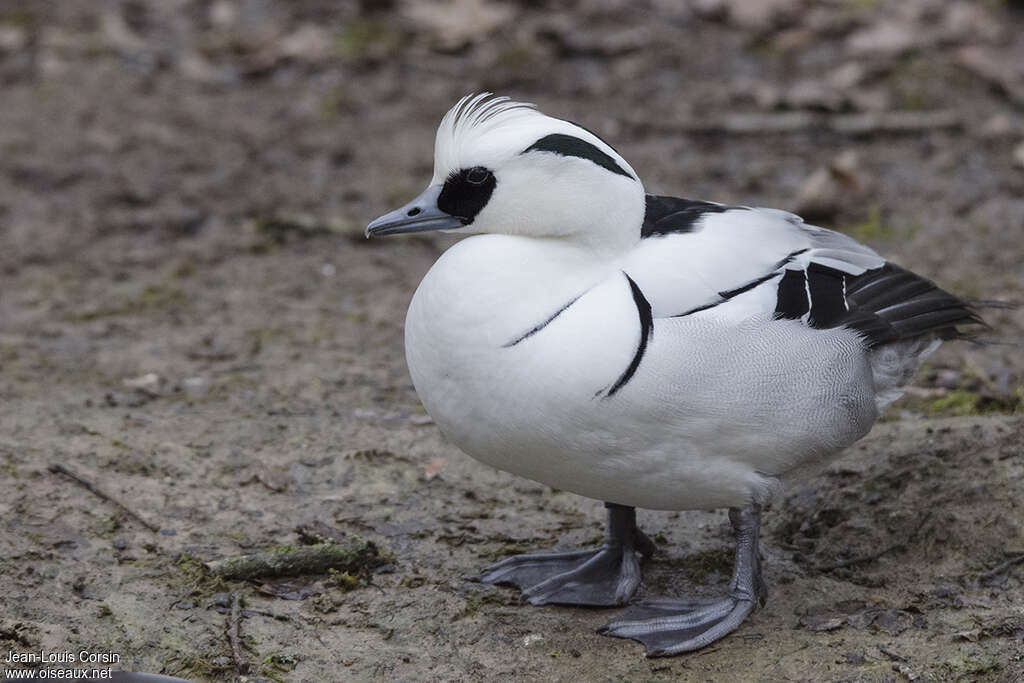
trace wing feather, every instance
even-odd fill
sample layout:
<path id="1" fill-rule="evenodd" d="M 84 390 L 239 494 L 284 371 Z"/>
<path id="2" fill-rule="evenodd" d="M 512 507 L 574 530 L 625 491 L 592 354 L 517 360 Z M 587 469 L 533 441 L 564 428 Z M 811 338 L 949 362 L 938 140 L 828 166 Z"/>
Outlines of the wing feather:
<path id="1" fill-rule="evenodd" d="M 655 318 L 701 315 L 737 320 L 762 314 L 801 320 L 815 328 L 846 326 L 858 331 L 870 347 L 931 334 L 942 337 L 961 336 L 958 326 L 983 324 L 968 304 L 924 278 L 884 260 L 877 252 L 844 234 L 804 223 L 798 216 L 779 210 L 730 206 L 663 197 L 648 198 L 648 216 L 641 244 L 631 253 L 623 268 L 642 290 L 649 301 Z"/>

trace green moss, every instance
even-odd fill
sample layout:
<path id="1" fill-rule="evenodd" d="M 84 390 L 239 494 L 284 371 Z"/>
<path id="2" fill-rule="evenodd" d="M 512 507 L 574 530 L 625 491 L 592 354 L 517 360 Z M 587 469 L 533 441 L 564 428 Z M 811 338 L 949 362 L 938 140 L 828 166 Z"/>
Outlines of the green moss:
<path id="1" fill-rule="evenodd" d="M 24 28 L 32 26 L 37 23 L 35 15 L 28 11 L 19 9 L 17 10 L 9 10 L 5 8 L 3 11 L 0 11 L 0 26 L 6 25 L 15 27 Z"/>
<path id="2" fill-rule="evenodd" d="M 20 351 L 20 347 L 13 344 L 0 344 L 0 363 L 10 363 L 15 361 L 18 359 Z"/>
<path id="3" fill-rule="evenodd" d="M 426 584 L 426 578 L 419 575 L 411 575 L 403 577 L 399 585 L 404 588 L 409 589 L 413 589 L 421 587 Z"/>
<path id="4" fill-rule="evenodd" d="M 358 577 L 353 575 L 347 571 L 341 571 L 331 568 L 327 571 L 330 577 L 330 583 L 335 586 L 346 592 L 353 590 L 361 585 Z"/>
<path id="5" fill-rule="evenodd" d="M 157 283 L 146 285 L 143 289 L 133 296 L 124 297 L 119 303 L 69 315 L 68 319 L 74 322 L 86 322 L 107 317 L 130 315 L 138 315 L 162 310 L 185 303 L 187 298 L 184 292 L 178 288 Z"/>
<path id="6" fill-rule="evenodd" d="M 172 658 L 166 665 L 167 670 L 175 676 L 184 678 L 188 680 L 234 680 L 227 676 L 233 668 L 228 657 L 217 654 L 184 655 Z"/>
<path id="7" fill-rule="evenodd" d="M 975 393 L 963 390 L 956 390 L 945 396 L 935 400 L 928 404 L 927 411 L 933 414 L 951 414 L 957 416 L 964 416 L 980 413 L 979 406 L 982 397 Z"/>
<path id="8" fill-rule="evenodd" d="M 529 47 L 521 45 L 514 45 L 505 48 L 499 52 L 496 61 L 497 66 L 512 69 L 520 69 L 525 67 L 532 63 L 533 59 L 533 52 Z"/>
<path id="9" fill-rule="evenodd" d="M 967 678 L 971 680 L 978 680 L 974 677 L 984 674 L 991 674 L 999 670 L 1002 665 L 994 656 L 982 653 L 973 654 L 965 654 L 961 648 L 959 655 L 952 657 L 941 663 L 940 667 L 947 676 L 943 676 L 943 679 L 956 680 Z"/>
<path id="10" fill-rule="evenodd" d="M 374 543 L 352 535 L 342 543 L 325 543 L 306 546 L 291 545 L 274 547 L 260 553 L 228 557 L 206 563 L 206 568 L 215 575 L 230 579 L 252 579 L 276 576 L 291 576 L 301 574 L 326 574 L 330 568 L 360 574 L 366 574 L 392 559 L 389 553 L 381 552 Z"/>
<path id="11" fill-rule="evenodd" d="M 1018 386 L 1014 394 L 1006 397 L 999 397 L 989 396 L 966 390 L 955 390 L 944 396 L 927 403 L 925 408 L 928 413 L 935 415 L 942 415 L 961 416 L 1017 412 L 1024 403 L 1024 386 Z"/>
<path id="12" fill-rule="evenodd" d="M 193 276 L 197 271 L 196 267 L 193 263 L 187 262 L 180 262 L 171 272 L 171 277 L 178 279 L 187 279 Z"/>
<path id="13" fill-rule="evenodd" d="M 267 552 L 270 552 L 280 556 L 284 556 L 294 554 L 296 551 L 298 546 L 291 544 L 289 545 L 275 546 L 267 549 Z"/>
<path id="14" fill-rule="evenodd" d="M 691 582 L 702 584 L 706 582 L 711 574 L 727 575 L 731 574 L 734 559 L 732 551 L 726 547 L 721 547 L 707 550 L 702 552 L 687 556 L 673 563 L 680 568 Z"/>
<path id="15" fill-rule="evenodd" d="M 474 616 L 480 611 L 488 607 L 501 606 L 505 606 L 505 599 L 502 594 L 491 592 L 475 593 L 465 598 L 465 604 L 462 610 L 451 617 L 451 621 L 455 621 Z"/>
<path id="16" fill-rule="evenodd" d="M 536 540 L 525 539 L 521 541 L 506 539 L 502 545 L 494 549 L 488 550 L 482 550 L 477 552 L 477 557 L 487 560 L 496 560 L 503 559 L 510 556 L 534 552 L 543 552 L 545 549 L 536 545 Z"/>
<path id="17" fill-rule="evenodd" d="M 858 12 L 870 12 L 876 10 L 881 4 L 881 0 L 849 0 L 850 7 Z"/>
<path id="18" fill-rule="evenodd" d="M 109 537 L 117 531 L 122 528 L 122 517 L 120 513 L 102 516 L 96 525 L 96 532 L 99 537 Z"/>
<path id="19" fill-rule="evenodd" d="M 241 545 L 250 541 L 249 535 L 244 531 L 237 529 L 233 529 L 229 530 L 226 530 L 219 533 L 220 536 L 230 539 Z"/>
<path id="20" fill-rule="evenodd" d="M 900 233 L 897 229 L 883 220 L 881 208 L 877 205 L 872 205 L 869 210 L 868 215 L 863 221 L 840 227 L 841 231 L 861 241 L 891 240 Z"/>
<path id="21" fill-rule="evenodd" d="M 327 122 L 332 122 L 338 119 L 343 111 L 349 108 L 351 104 L 351 98 L 347 89 L 343 86 L 338 86 L 333 88 L 321 99 L 320 106 L 320 115 L 323 120 Z"/>
<path id="22" fill-rule="evenodd" d="M 379 59 L 389 56 L 399 45 L 401 38 L 401 32 L 395 27 L 393 22 L 375 18 L 357 18 L 348 22 L 338 31 L 335 41 L 335 48 L 340 56 L 350 59 Z"/>
<path id="23" fill-rule="evenodd" d="M 182 553 L 175 561 L 176 568 L 182 573 L 187 587 L 191 596 L 196 597 L 207 597 L 215 593 L 228 591 L 228 587 L 225 581 L 220 577 L 212 573 L 200 559 L 188 553 Z"/>
<path id="24" fill-rule="evenodd" d="M 292 671 L 297 665 L 299 661 L 299 657 L 293 654 L 285 653 L 272 653 L 264 658 L 261 663 L 259 674 L 275 681 L 283 681 L 288 680 L 283 675 Z"/>

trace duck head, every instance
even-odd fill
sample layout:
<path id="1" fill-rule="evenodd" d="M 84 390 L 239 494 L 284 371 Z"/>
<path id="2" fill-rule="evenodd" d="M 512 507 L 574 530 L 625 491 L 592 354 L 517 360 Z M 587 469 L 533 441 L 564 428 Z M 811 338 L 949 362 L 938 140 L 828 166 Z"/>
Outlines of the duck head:
<path id="1" fill-rule="evenodd" d="M 582 126 L 542 114 L 534 106 L 485 93 L 462 98 L 443 118 L 436 134 L 433 176 L 426 190 L 406 205 L 374 220 L 366 227 L 366 237 L 439 230 L 461 234 L 491 233 L 572 240 L 588 246 L 629 248 L 639 239 L 645 209 L 644 188 L 632 167 L 609 145 Z"/>

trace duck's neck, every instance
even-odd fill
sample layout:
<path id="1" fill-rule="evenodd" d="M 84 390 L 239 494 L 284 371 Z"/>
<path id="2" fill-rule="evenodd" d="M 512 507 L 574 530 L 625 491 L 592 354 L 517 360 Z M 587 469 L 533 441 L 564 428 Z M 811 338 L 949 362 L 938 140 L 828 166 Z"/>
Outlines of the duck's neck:
<path id="1" fill-rule="evenodd" d="M 410 307 L 407 330 L 444 336 L 449 334 L 466 335 L 463 341 L 500 346 L 543 320 L 564 305 L 616 271 L 623 252 L 558 238 L 539 238 L 489 234 L 471 237 L 451 247 L 436 263 L 421 283 Z"/>

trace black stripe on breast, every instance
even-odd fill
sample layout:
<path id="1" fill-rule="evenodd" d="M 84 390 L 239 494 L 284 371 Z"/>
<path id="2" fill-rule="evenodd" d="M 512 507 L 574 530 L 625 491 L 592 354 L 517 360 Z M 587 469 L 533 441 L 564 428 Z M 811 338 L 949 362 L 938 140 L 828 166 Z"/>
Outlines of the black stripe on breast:
<path id="1" fill-rule="evenodd" d="M 746 292 L 776 276 L 776 271 L 762 276 L 742 286 L 732 290 L 720 291 L 718 295 L 727 300 Z"/>
<path id="2" fill-rule="evenodd" d="M 787 270 L 779 284 L 776 313 L 780 318 L 799 319 L 808 312 L 809 308 L 806 273 L 802 270 Z"/>
<path id="3" fill-rule="evenodd" d="M 629 283 L 633 299 L 636 306 L 641 327 L 641 336 L 634 356 L 630 364 L 625 371 L 604 396 L 610 397 L 625 385 L 633 377 L 641 362 L 653 331 L 653 319 L 651 306 L 639 287 L 628 274 L 624 273 Z"/>
<path id="4" fill-rule="evenodd" d="M 670 317 L 676 318 L 683 317 L 718 306 L 726 300 L 719 300 L 693 308 L 682 313 L 671 316 Z"/>
<path id="5" fill-rule="evenodd" d="M 509 348 L 516 345 L 535 334 L 543 329 L 583 296 L 583 293 L 573 298 L 547 318 L 520 336 L 509 342 L 503 345 L 503 348 Z"/>
<path id="6" fill-rule="evenodd" d="M 572 156 L 586 159 L 611 172 L 636 180 L 631 174 L 618 165 L 615 159 L 592 144 L 574 136 L 563 134 L 550 134 L 538 140 L 521 153 L 523 154 L 533 151 L 551 152 L 564 156 Z"/>

